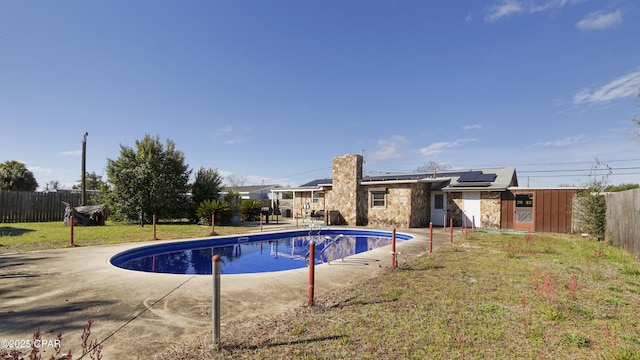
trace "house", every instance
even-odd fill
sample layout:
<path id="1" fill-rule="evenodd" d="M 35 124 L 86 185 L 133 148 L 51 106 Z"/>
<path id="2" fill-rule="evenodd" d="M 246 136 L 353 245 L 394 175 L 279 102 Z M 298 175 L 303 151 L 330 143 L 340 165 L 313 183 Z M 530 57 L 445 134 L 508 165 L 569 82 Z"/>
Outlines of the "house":
<path id="1" fill-rule="evenodd" d="M 405 228 L 448 225 L 486 228 L 491 229 L 510 229 L 536 231 L 571 232 L 571 203 L 576 189 L 539 189 L 519 188 L 515 168 L 508 167 L 465 170 L 453 170 L 407 173 L 393 173 L 371 176 L 362 176 L 363 156 L 349 154 L 332 158 L 332 178 L 318 179 L 295 188 L 278 188 L 272 192 L 293 192 L 293 212 L 296 217 L 306 217 L 320 211 L 327 213 L 327 223 L 361 226 L 401 227 Z"/>
<path id="2" fill-rule="evenodd" d="M 223 197 L 229 193 L 229 191 L 236 190 L 239 194 L 241 199 L 251 199 L 264 200 L 271 199 L 272 191 L 273 190 L 281 187 L 278 185 L 254 185 L 252 186 L 247 186 L 227 187 L 222 191 L 220 193 L 221 197 Z"/>

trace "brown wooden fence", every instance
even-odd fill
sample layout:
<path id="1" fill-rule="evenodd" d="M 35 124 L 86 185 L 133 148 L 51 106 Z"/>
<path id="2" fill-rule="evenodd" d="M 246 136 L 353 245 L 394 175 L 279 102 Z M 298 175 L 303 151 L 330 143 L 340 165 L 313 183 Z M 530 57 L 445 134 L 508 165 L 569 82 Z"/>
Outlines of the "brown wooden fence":
<path id="1" fill-rule="evenodd" d="M 0 191 L 0 223 L 27 222 L 39 222 L 62 221 L 64 217 L 64 212 L 65 206 L 63 202 L 69 203 L 73 206 L 78 206 L 81 201 L 81 194 L 74 192 L 28 192 Z"/>
<path id="2" fill-rule="evenodd" d="M 634 189 L 621 192 L 609 193 L 605 195 L 607 209 L 606 210 L 606 227 L 605 238 L 611 241 L 615 245 L 633 254 L 636 258 L 640 258 L 640 189 Z"/>

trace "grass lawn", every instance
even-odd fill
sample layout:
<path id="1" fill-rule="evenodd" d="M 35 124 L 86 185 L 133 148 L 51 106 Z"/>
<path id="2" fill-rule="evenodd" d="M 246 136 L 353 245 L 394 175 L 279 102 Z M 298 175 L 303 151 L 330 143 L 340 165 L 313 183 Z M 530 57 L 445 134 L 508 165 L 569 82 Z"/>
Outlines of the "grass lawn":
<path id="1" fill-rule="evenodd" d="M 166 359 L 208 358 L 223 359 L 263 359 L 286 358 L 321 359 L 640 359 L 640 265 L 630 254 L 608 245 L 574 236 L 493 234 L 474 234 L 441 247 L 412 261 L 402 261 L 399 269 L 388 271 L 378 278 L 348 289 L 341 289 L 317 299 L 315 308 L 302 307 L 269 318 L 249 319 L 242 323 L 223 324 L 221 330 L 222 346 L 221 350 L 210 350 L 211 333 L 204 334 L 189 344 L 178 344 L 159 358 Z"/>
<path id="2" fill-rule="evenodd" d="M 70 247 L 70 227 L 57 222 L 34 223 L 12 223 L 0 224 L 0 253 L 18 252 L 38 250 Z M 153 240 L 153 226 L 149 224 L 142 227 L 134 224 L 126 225 L 107 221 L 106 226 L 74 226 L 74 246 L 87 246 L 146 241 Z M 207 237 L 211 235 L 211 227 L 184 223 L 161 223 L 156 225 L 156 233 L 157 239 L 162 240 Z M 241 226 L 236 227 L 228 226 L 215 226 L 215 234 L 220 235 L 228 235 L 247 232 L 257 228 Z"/>

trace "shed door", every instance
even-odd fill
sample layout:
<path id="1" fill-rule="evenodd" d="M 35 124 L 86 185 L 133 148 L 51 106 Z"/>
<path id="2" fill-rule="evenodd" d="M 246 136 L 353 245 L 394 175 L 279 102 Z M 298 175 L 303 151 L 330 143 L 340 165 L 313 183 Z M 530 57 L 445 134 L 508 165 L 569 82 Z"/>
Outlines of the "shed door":
<path id="1" fill-rule="evenodd" d="M 436 226 L 445 226 L 445 218 L 447 211 L 447 198 L 446 193 L 440 192 L 432 192 L 431 199 L 431 214 L 430 218 L 433 225 Z"/>
<path id="2" fill-rule="evenodd" d="M 462 205 L 463 217 L 467 227 L 473 227 L 473 221 L 475 220 L 476 227 L 480 227 L 481 211 L 480 201 L 481 197 L 479 192 L 462 192 Z"/>

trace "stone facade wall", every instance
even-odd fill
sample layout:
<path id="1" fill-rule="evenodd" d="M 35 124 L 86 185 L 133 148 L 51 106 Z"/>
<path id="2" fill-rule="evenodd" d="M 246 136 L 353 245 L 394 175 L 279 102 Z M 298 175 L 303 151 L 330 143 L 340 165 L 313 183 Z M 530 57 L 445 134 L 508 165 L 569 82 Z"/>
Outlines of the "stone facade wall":
<path id="1" fill-rule="evenodd" d="M 362 191 L 359 191 L 359 183 L 362 178 L 363 157 L 360 155 L 347 154 L 333 158 L 332 169 L 332 189 L 330 199 L 329 197 L 331 210 L 338 210 L 345 221 L 347 225 L 366 225 L 363 214 L 363 207 L 358 205 L 362 203 Z"/>
<path id="2" fill-rule="evenodd" d="M 411 209 L 412 202 L 411 199 L 411 187 L 408 185 L 397 185 L 392 188 L 389 188 L 386 196 L 386 207 L 374 207 L 366 206 L 369 208 L 368 219 L 368 224 L 373 226 L 392 227 L 410 227 Z M 367 190 L 367 195 L 369 198 L 370 194 Z M 370 199 L 369 201 L 367 205 L 370 205 Z"/>
<path id="3" fill-rule="evenodd" d="M 309 215 L 311 211 L 317 211 L 325 209 L 326 201 L 326 193 L 319 193 L 319 197 L 317 202 L 313 204 L 312 196 L 311 192 L 304 192 L 302 193 L 297 193 L 293 203 L 293 216 L 296 217 L 303 218 Z"/>
<path id="4" fill-rule="evenodd" d="M 501 225 L 501 192 L 481 192 L 481 223 L 479 226 L 483 228 L 495 229 L 499 229 Z"/>
<path id="5" fill-rule="evenodd" d="M 431 198 L 429 189 L 427 184 L 421 183 L 412 184 L 412 203 L 410 216 L 411 216 L 409 227 L 421 227 L 428 226 L 430 221 L 430 214 Z"/>

